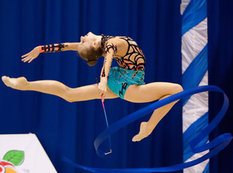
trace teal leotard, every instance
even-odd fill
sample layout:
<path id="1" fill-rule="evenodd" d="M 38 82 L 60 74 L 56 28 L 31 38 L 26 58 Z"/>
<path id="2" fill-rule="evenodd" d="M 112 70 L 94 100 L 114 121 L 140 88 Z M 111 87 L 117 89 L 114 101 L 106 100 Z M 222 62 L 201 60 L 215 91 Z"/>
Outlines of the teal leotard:
<path id="1" fill-rule="evenodd" d="M 144 70 L 136 71 L 125 69 L 118 67 L 112 67 L 110 70 L 107 84 L 109 88 L 113 93 L 117 94 L 120 98 L 124 99 L 124 96 L 127 89 L 130 85 L 141 85 L 145 84 L 144 79 L 144 74 L 145 74 Z"/>
<path id="2" fill-rule="evenodd" d="M 129 37 L 121 37 L 123 36 L 118 37 L 106 36 L 102 35 L 102 39 L 101 44 L 106 54 L 110 50 L 108 49 L 113 49 L 115 54 L 114 53 L 114 58 L 120 66 L 120 67 L 111 67 L 108 76 L 108 82 L 107 84 L 109 88 L 113 93 L 117 94 L 120 98 L 124 99 L 124 96 L 126 91 L 130 85 L 141 85 L 145 84 L 144 80 L 145 70 L 144 72 L 145 66 L 145 59 L 144 55 L 139 47 L 135 41 Z"/>

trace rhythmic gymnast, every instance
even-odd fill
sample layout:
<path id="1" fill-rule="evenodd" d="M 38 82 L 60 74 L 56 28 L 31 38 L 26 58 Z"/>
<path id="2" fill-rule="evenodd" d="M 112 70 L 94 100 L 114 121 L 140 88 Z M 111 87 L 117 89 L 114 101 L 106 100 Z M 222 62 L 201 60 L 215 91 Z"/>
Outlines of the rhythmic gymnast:
<path id="1" fill-rule="evenodd" d="M 145 84 L 144 79 L 145 71 L 145 56 L 135 41 L 129 37 L 121 36 L 112 36 L 96 35 L 90 32 L 84 36 L 81 36 L 80 42 L 74 43 L 66 43 L 38 46 L 28 53 L 22 56 L 22 61 L 30 63 L 33 60 L 38 57 L 40 53 L 63 51 L 77 51 L 81 58 L 85 60 L 89 66 L 95 65 L 100 57 L 104 56 L 104 63 L 101 71 L 99 83 L 75 88 L 71 88 L 58 81 L 51 80 L 27 81 L 26 77 L 12 78 L 3 75 L 2 80 L 6 86 L 19 90 L 36 91 L 58 96 L 69 102 L 74 102 L 91 100 L 96 99 L 113 99 L 119 97 L 130 102 L 139 103 L 151 102 L 156 100 L 160 100 L 177 93 L 183 91 L 183 89 L 181 85 L 173 83 L 161 82 L 156 82 Z M 132 142 L 140 141 L 150 135 L 159 122 L 168 112 L 174 105 L 178 101 L 176 101 L 155 110 L 147 122 L 141 122 L 139 133 L 132 138 Z M 114 58 L 120 67 L 111 67 L 112 61 Z"/>

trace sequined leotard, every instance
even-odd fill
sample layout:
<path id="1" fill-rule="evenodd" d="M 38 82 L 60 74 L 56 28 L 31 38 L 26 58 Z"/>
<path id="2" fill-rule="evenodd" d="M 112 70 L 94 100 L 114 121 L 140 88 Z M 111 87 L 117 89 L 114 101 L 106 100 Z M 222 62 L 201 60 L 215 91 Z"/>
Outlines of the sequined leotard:
<path id="1" fill-rule="evenodd" d="M 104 49 L 105 52 L 108 52 L 111 47 L 114 51 L 114 57 L 121 68 L 137 71 L 140 70 L 144 70 L 145 68 L 145 57 L 142 51 L 138 46 L 136 42 L 131 38 L 130 37 L 118 36 L 115 37 L 111 36 L 106 36 L 102 35 L 102 37 L 101 44 Z"/>
<path id="2" fill-rule="evenodd" d="M 114 37 L 112 36 L 106 36 L 102 35 L 101 45 L 104 50 L 105 53 L 109 53 L 107 52 L 111 49 L 115 50 L 114 51 L 114 56 L 113 54 L 114 59 L 118 62 L 119 67 L 112 67 L 110 70 L 108 77 L 108 85 L 109 89 L 119 96 L 120 98 L 124 98 L 125 93 L 127 89 L 130 85 L 140 85 L 145 84 L 144 79 L 145 61 L 145 57 L 141 50 L 135 41 L 129 37 L 119 36 Z"/>

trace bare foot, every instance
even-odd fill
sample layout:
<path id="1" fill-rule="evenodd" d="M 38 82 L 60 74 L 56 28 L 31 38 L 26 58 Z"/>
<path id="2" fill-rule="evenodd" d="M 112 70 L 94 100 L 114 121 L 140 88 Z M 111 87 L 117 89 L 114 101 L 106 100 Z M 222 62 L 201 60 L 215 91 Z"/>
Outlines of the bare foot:
<path id="1" fill-rule="evenodd" d="M 142 122 L 140 126 L 140 130 L 138 134 L 133 137 L 132 140 L 134 142 L 138 142 L 150 135 L 152 131 L 151 128 L 150 129 L 147 125 L 147 122 Z"/>
<path id="2" fill-rule="evenodd" d="M 27 88 L 28 82 L 26 78 L 24 77 L 15 78 L 11 78 L 6 76 L 2 76 L 2 80 L 6 86 L 16 89 L 21 90 L 26 90 Z"/>

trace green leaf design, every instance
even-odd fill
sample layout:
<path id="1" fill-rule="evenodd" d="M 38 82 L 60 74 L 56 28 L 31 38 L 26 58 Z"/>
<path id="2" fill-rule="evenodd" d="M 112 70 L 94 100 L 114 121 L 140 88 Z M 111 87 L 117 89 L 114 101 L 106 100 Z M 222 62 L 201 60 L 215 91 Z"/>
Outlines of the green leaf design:
<path id="1" fill-rule="evenodd" d="M 24 159 L 24 151 L 14 150 L 10 150 L 12 151 L 9 151 L 4 155 L 3 160 L 10 162 L 16 166 L 20 165 L 23 161 Z"/>

